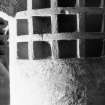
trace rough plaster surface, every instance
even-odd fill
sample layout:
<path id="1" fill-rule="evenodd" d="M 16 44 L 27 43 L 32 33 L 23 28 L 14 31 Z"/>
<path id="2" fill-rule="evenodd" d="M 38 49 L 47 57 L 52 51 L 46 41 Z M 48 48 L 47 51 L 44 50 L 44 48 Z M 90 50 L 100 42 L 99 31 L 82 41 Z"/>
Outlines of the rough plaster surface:
<path id="1" fill-rule="evenodd" d="M 94 60 L 92 61 L 90 60 L 78 62 L 72 62 L 69 60 L 43 60 L 37 61 L 39 60 L 35 61 L 17 61 L 16 64 L 17 65 L 14 72 L 14 82 L 12 88 L 12 94 L 14 98 L 14 103 L 12 99 L 12 103 L 15 105 L 104 105 L 105 101 L 105 61 L 103 60 Z"/>

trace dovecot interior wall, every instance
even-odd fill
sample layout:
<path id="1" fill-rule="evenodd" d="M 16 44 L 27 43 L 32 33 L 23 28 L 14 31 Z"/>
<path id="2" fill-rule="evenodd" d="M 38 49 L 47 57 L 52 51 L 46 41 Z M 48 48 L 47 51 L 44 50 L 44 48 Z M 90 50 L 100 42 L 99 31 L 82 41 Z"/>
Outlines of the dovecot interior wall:
<path id="1" fill-rule="evenodd" d="M 20 59 L 28 59 L 30 58 L 34 60 L 36 59 L 59 58 L 84 58 L 99 57 L 103 57 L 104 55 L 104 42 L 105 24 L 104 19 L 105 21 L 104 12 L 104 0 L 75 0 L 46 0 L 32 0 L 32 4 L 33 5 L 29 6 L 31 2 L 27 3 L 27 1 L 25 0 L 24 2 L 24 0 L 20 2 L 19 1 L 17 11 L 24 11 L 22 12 L 18 12 L 17 21 L 17 39 L 23 39 L 24 37 L 24 41 L 18 40 L 17 47 L 17 57 Z M 32 47 L 31 51 L 29 50 L 30 48 L 28 47 Z M 33 39 L 29 40 L 30 36 Z M 25 15 L 22 14 L 27 14 Z"/>
<path id="2" fill-rule="evenodd" d="M 104 73 L 105 67 L 104 59 L 105 53 L 105 19 L 105 0 L 17 0 L 18 4 L 16 8 L 17 13 L 10 25 L 12 28 L 10 31 L 10 75 L 11 105 L 96 105 L 105 104 L 104 97 L 105 99 L 104 87 L 105 89 L 105 71 Z"/>

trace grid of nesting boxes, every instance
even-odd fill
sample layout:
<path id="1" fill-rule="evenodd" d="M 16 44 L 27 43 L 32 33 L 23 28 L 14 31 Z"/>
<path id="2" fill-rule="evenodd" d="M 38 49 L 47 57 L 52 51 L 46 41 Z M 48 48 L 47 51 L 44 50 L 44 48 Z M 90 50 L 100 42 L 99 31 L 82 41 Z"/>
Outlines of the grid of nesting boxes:
<path id="1" fill-rule="evenodd" d="M 20 59 L 30 59 L 37 60 L 51 58 L 65 59 L 66 58 L 92 58 L 103 57 L 105 52 L 104 53 L 105 45 L 104 47 L 105 29 L 105 17 L 104 15 L 105 11 L 104 6 L 105 8 L 105 1 L 103 0 L 30 0 L 24 3 L 21 13 L 19 11 L 17 16 L 16 14 L 17 24 L 17 39 L 18 37 L 17 44 L 17 58 Z"/>

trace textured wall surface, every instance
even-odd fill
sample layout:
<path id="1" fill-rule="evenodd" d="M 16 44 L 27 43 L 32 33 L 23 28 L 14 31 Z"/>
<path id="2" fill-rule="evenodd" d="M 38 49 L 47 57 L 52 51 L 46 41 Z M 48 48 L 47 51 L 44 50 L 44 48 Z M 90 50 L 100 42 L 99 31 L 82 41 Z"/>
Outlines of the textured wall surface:
<path id="1" fill-rule="evenodd" d="M 12 100 L 13 104 L 16 105 L 42 105 L 42 104 L 45 105 L 104 105 L 105 101 L 105 63 L 104 65 L 105 61 L 103 60 L 83 61 L 78 62 L 78 61 L 62 60 L 42 60 L 44 61 L 39 61 L 35 62 L 25 61 L 23 64 L 21 61 L 16 64 L 16 70 L 13 72 L 16 73 L 16 74 L 14 78 L 14 87 L 12 91 L 14 91 L 14 100 Z M 27 67 L 24 66 L 27 65 Z M 18 67 L 21 66 L 21 68 Z M 30 65 L 31 63 L 31 67 Z"/>

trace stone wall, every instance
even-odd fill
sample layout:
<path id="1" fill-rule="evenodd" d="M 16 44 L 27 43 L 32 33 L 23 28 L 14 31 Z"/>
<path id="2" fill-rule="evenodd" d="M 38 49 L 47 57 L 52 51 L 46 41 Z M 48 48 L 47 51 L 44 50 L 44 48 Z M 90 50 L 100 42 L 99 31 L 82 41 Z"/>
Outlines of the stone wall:
<path id="1" fill-rule="evenodd" d="M 104 41 L 105 35 L 104 36 L 105 30 L 105 23 L 104 10 L 105 4 L 104 0 L 91 0 L 93 1 L 85 0 L 69 0 L 67 3 L 67 0 L 28 0 L 24 4 L 23 1 L 19 2 L 19 6 L 18 11 L 14 19 L 15 20 L 11 22 L 10 26 L 15 28 L 10 30 L 10 64 L 10 73 L 11 81 L 10 79 L 11 87 L 11 105 L 72 105 L 104 105 L 105 101 L 104 102 L 105 95 L 104 90 L 105 92 L 105 70 L 104 72 L 105 66 L 104 67 L 105 59 L 105 45 Z"/>

